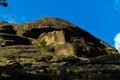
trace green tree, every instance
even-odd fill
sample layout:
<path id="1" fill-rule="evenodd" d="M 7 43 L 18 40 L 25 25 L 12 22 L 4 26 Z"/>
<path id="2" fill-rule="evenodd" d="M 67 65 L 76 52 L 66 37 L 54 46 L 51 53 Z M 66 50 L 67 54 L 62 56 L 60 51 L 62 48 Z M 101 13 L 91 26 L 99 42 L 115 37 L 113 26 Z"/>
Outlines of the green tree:
<path id="1" fill-rule="evenodd" d="M 8 5 L 6 1 L 7 0 L 0 0 L 0 5 L 4 6 L 5 7 L 9 6 Z"/>
<path id="2" fill-rule="evenodd" d="M 44 39 L 40 42 L 39 46 L 40 50 L 40 53 L 43 53 L 41 54 L 45 53 L 49 53 L 50 51 L 50 45 L 47 45 L 47 41 Z"/>

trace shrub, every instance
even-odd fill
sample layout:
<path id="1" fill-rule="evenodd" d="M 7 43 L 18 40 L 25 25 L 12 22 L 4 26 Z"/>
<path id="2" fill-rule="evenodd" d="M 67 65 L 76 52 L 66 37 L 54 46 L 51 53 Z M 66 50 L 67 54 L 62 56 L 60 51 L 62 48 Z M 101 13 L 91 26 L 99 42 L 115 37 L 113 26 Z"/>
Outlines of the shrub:
<path id="1" fill-rule="evenodd" d="M 49 53 L 50 51 L 50 45 L 47 45 L 47 42 L 44 38 L 39 44 L 40 53 L 44 54 L 45 53 Z"/>

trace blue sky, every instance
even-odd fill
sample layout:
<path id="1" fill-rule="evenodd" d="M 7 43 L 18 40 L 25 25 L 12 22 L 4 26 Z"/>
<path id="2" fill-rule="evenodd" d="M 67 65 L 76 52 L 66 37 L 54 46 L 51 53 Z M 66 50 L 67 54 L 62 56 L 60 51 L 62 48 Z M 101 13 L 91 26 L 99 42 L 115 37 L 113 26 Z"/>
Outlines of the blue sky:
<path id="1" fill-rule="evenodd" d="M 99 38 L 113 46 L 114 46 L 114 38 L 116 35 L 116 34 L 120 32 L 120 0 L 7 0 L 7 1 L 9 5 L 7 8 L 0 6 L 0 20 L 5 20 L 3 21 L 22 23 L 28 21 L 34 21 L 38 19 L 42 18 L 46 16 L 51 16 L 65 19 L 86 30 L 95 36 Z"/>

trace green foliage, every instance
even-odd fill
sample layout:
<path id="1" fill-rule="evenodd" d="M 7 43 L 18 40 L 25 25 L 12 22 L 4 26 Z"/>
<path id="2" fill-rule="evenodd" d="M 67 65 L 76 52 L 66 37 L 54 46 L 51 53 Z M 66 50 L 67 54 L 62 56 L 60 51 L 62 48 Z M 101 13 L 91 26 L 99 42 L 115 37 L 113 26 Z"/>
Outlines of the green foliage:
<path id="1" fill-rule="evenodd" d="M 50 45 L 47 45 L 47 42 L 44 38 L 40 43 L 39 45 L 40 53 L 44 54 L 45 53 L 49 53 L 50 51 Z"/>
<path id="2" fill-rule="evenodd" d="M 8 5 L 6 1 L 6 0 L 1 1 L 1 0 L 0 1 L 0 5 L 4 6 L 5 7 L 9 6 Z"/>
<path id="3" fill-rule="evenodd" d="M 40 43 L 40 46 L 44 48 L 45 47 L 47 46 L 47 42 L 44 38 Z"/>

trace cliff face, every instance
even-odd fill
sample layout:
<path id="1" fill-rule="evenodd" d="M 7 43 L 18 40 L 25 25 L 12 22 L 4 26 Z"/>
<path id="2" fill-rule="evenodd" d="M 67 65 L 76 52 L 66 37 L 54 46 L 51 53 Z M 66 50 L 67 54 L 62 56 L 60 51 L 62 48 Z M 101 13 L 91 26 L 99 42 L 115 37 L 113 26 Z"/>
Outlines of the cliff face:
<path id="1" fill-rule="evenodd" d="M 54 53 L 58 55 L 69 55 L 74 54 L 78 56 L 79 57 L 95 57 L 100 55 L 109 54 L 116 54 L 118 53 L 116 49 L 112 47 L 103 41 L 95 37 L 86 31 L 77 26 L 76 26 L 69 22 L 62 19 L 54 18 L 50 17 L 46 17 L 42 19 L 34 22 L 32 23 L 26 23 L 19 25 L 13 25 L 13 27 L 15 30 L 18 36 L 23 36 L 30 40 L 32 45 L 37 45 L 39 44 L 41 40 L 45 39 L 50 46 L 54 49 Z"/>
<path id="2" fill-rule="evenodd" d="M 65 20 L 57 18 L 49 17 L 45 17 L 44 19 L 38 20 L 34 22 L 27 22 L 23 24 L 11 24 L 4 22 L 0 22 L 0 68 L 0 79 L 13 80 L 34 80 L 32 79 L 39 80 L 37 79 L 46 80 L 73 80 L 77 79 L 90 80 L 99 80 L 99 76 L 107 79 L 108 75 L 110 77 L 114 76 L 113 79 L 118 80 L 114 78 L 118 74 L 114 74 L 118 69 L 120 61 L 119 60 L 120 55 L 119 55 L 117 50 L 109 45 L 103 41 L 97 38 L 86 31 L 75 25 Z M 108 74 L 108 73 L 109 71 L 112 71 Z M 42 44 L 42 47 L 39 45 Z M 106 70 L 106 72 L 103 71 Z"/>

